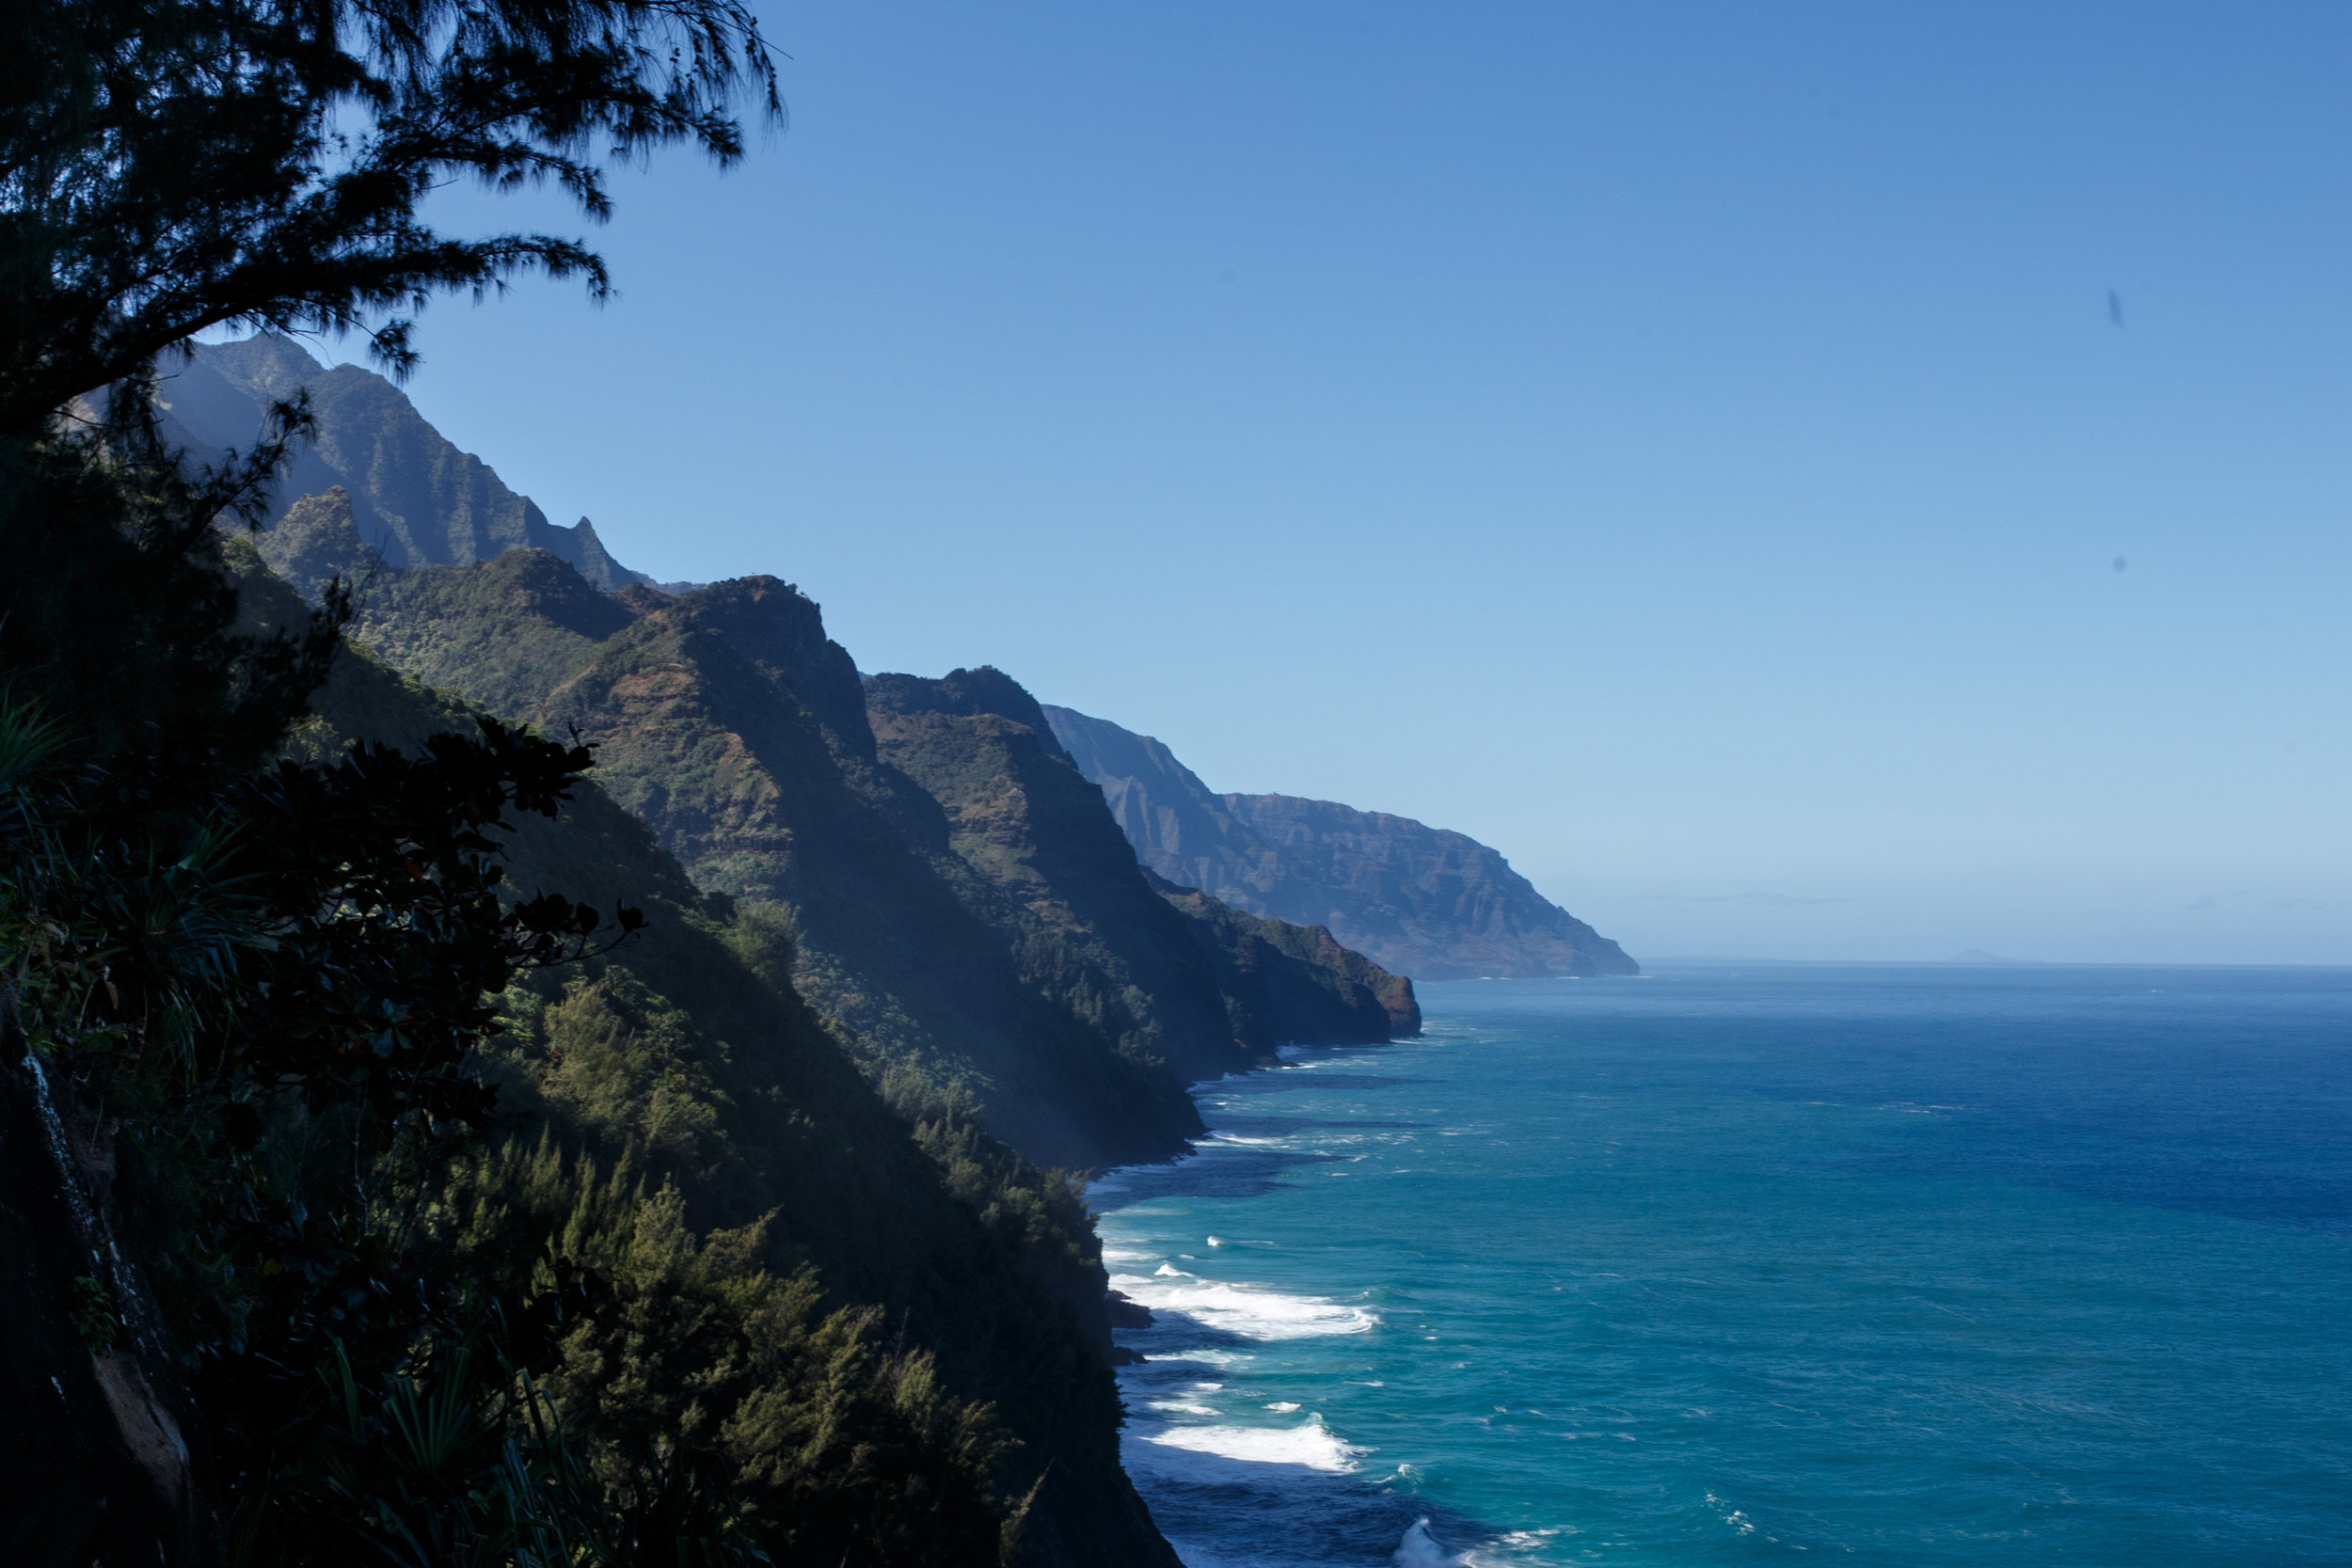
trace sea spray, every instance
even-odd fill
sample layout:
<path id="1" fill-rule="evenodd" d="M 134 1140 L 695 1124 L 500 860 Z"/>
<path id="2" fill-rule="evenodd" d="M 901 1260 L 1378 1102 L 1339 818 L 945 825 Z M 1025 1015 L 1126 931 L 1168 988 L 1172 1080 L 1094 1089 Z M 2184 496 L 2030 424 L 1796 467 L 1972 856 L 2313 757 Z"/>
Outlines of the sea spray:
<path id="1" fill-rule="evenodd" d="M 1378 1316 L 1368 1309 L 1315 1296 L 1289 1294 L 1248 1284 L 1224 1284 L 1164 1263 L 1152 1275 L 1120 1275 L 1112 1276 L 1111 1287 L 1150 1311 L 1182 1316 L 1208 1329 L 1256 1340 L 1276 1340 L 1368 1332 L 1378 1325 Z"/>
<path id="2" fill-rule="evenodd" d="M 1370 1449 L 1345 1442 L 1328 1430 L 1318 1417 L 1295 1427 L 1170 1424 L 1154 1431 L 1137 1431 L 1124 1449 L 1130 1463 L 1167 1464 L 1172 1450 L 1180 1450 L 1187 1471 L 1200 1474 L 1202 1459 L 1249 1466 L 1295 1467 L 1334 1475 L 1353 1474 Z"/>
<path id="3" fill-rule="evenodd" d="M 1437 1541 L 1431 1532 L 1431 1520 L 1425 1516 L 1417 1520 L 1407 1530 L 1390 1560 L 1394 1568 L 1464 1568 L 1466 1559 L 1450 1552 Z"/>

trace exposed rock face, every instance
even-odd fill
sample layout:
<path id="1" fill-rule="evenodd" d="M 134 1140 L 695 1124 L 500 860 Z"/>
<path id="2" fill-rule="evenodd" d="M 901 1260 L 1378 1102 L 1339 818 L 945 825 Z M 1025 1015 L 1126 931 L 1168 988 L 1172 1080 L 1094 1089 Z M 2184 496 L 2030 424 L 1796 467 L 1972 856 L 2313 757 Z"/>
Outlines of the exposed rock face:
<path id="1" fill-rule="evenodd" d="M 1180 886 L 1199 888 L 1239 910 L 1301 926 L 1325 926 L 1336 940 L 1393 972 L 1424 979 L 1636 974 L 1640 967 L 1615 944 L 1545 898 L 1494 849 L 1457 832 L 1337 803 L 1277 795 L 1221 795 L 1212 791 L 1159 741 L 1064 707 L 1042 710 L 1064 747 L 1103 795 L 1138 858 L 1154 872 Z"/>
<path id="2" fill-rule="evenodd" d="M 326 369 L 289 338 L 265 334 L 238 342 L 199 346 L 192 362 L 165 366 L 160 395 L 167 435 L 199 452 L 252 446 L 270 404 L 308 388 L 317 423 L 315 437 L 299 443 L 280 493 L 290 507 L 340 487 L 344 491 L 356 535 L 392 567 L 473 562 L 519 547 L 546 548 L 569 562 L 593 585 L 609 590 L 652 579 L 613 561 L 586 518 L 568 528 L 551 524 L 534 503 L 508 488 L 489 467 L 444 438 L 390 381 L 354 365 Z"/>

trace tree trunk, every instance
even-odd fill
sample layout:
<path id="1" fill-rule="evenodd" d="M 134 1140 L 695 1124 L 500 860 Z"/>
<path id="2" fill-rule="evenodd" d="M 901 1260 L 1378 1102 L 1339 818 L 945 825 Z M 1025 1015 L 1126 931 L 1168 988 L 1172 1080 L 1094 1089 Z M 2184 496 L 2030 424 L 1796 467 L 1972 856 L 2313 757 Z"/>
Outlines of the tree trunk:
<path id="1" fill-rule="evenodd" d="M 46 1077 L 20 1025 L 13 989 L 0 978 L 0 1562 L 30 1568 L 206 1568 L 221 1561 L 216 1511 L 188 1446 L 193 1415 L 176 1386 L 159 1322 L 135 1267 L 120 1252 L 104 1219 L 105 1200 L 70 1145 Z"/>

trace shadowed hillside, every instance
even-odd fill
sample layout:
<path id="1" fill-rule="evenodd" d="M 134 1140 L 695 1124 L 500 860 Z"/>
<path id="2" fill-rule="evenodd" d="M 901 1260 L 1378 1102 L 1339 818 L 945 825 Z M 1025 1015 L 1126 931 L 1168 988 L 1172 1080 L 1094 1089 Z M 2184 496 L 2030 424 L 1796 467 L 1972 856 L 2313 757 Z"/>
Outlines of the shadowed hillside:
<path id="1" fill-rule="evenodd" d="M 1062 754 L 1027 693 L 993 672 L 934 682 L 882 676 L 868 689 L 805 595 L 770 578 L 737 579 L 675 597 L 640 587 L 601 594 L 547 552 L 516 551 L 476 567 L 384 574 L 371 587 L 355 634 L 402 672 L 558 734 L 574 727 L 598 749 L 600 782 L 618 802 L 643 818 L 703 889 L 769 910 L 790 937 L 792 984 L 841 1028 L 877 1074 L 902 1067 L 974 1094 L 1000 1136 L 1041 1164 L 1089 1167 L 1175 1153 L 1200 1126 L 1182 1084 L 1247 1066 L 1283 1041 L 1387 1038 L 1407 1010 L 1364 1006 L 1377 986 L 1303 936 L 1258 964 L 1221 963 L 1217 954 L 1242 939 L 1153 894 L 1095 790 Z"/>
<path id="2" fill-rule="evenodd" d="M 1006 1497 L 1017 1499 L 1041 1482 L 1025 1536 L 1026 1558 L 1044 1564 L 1174 1563 L 1117 1465 L 1118 1399 L 1109 1370 L 1104 1274 L 1081 1194 L 979 1131 L 951 1100 L 906 1084 L 888 1104 L 828 1024 L 788 985 L 789 935 L 766 906 L 701 891 L 647 827 L 593 782 L 552 821 L 530 819 L 508 856 L 516 885 L 646 911 L 644 932 L 610 957 L 508 993 L 510 1034 L 487 1065 L 522 1123 L 485 1159 L 459 1207 L 477 1247 L 525 1246 L 533 1223 L 602 1226 L 622 1237 L 605 1266 L 672 1307 L 584 1337 L 559 1389 L 590 1430 L 717 1442 L 743 1465 L 751 1497 L 788 1497 L 777 1481 L 818 1456 L 787 1449 L 804 1390 L 775 1366 L 777 1291 L 806 1268 L 830 1307 L 872 1311 L 900 1344 L 935 1356 L 945 1395 L 993 1409 L 1004 1434 L 1018 1439 L 998 1472 Z M 328 755 L 352 737 L 414 747 L 437 730 L 471 728 L 470 709 L 349 646 L 314 702 L 321 719 L 295 736 L 296 750 Z M 290 593 L 253 567 L 244 590 L 261 616 L 283 623 L 296 613 Z M 544 556 L 512 558 L 516 564 L 578 577 Z"/>
<path id="3" fill-rule="evenodd" d="M 1408 987 L 1316 933 L 1286 931 L 1282 945 L 1269 945 L 1215 901 L 1169 899 L 1139 867 L 1095 789 L 1062 751 L 1033 697 L 1001 672 L 984 668 L 932 680 L 887 673 L 867 680 L 866 694 L 880 753 L 946 808 L 949 847 L 981 880 L 971 905 L 1005 934 L 1032 985 L 1118 1039 L 1120 1050 L 1165 1058 L 1186 1079 L 1206 1078 L 1245 1066 L 1277 1044 L 1377 1040 L 1420 1027 Z M 1382 985 L 1402 999 L 1394 1015 L 1382 1006 Z"/>
<path id="4" fill-rule="evenodd" d="M 790 939 L 792 982 L 881 1066 L 905 1065 L 977 1095 L 1000 1134 L 1041 1163 L 1083 1167 L 1175 1153 L 1200 1126 L 1178 1081 L 1158 1059 L 1120 1053 L 1108 1037 L 1031 989 L 1004 942 L 950 882 L 974 876 L 951 851 L 939 803 L 875 754 L 857 675 L 847 656 L 825 639 L 816 606 L 787 585 L 762 578 L 720 584 L 681 597 L 602 595 L 547 552 L 514 552 L 478 567 L 386 575 L 373 589 L 355 633 L 403 672 L 559 734 L 574 726 L 598 752 L 600 783 L 623 807 L 640 816 L 703 889 L 771 910 Z"/>

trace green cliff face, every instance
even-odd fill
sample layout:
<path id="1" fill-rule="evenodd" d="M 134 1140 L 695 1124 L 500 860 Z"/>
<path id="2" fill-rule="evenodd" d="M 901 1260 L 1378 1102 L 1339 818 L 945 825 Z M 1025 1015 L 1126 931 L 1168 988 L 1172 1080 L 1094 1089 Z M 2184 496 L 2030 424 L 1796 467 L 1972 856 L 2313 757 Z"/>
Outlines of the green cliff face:
<path id="1" fill-rule="evenodd" d="M 932 680 L 891 673 L 869 678 L 866 691 L 881 757 L 921 785 L 946 811 L 949 847 L 975 876 L 961 884 L 968 906 L 1004 933 L 1031 984 L 1113 1037 L 1122 1051 L 1158 1056 L 1189 1080 L 1251 1066 L 1280 1044 L 1361 1042 L 1418 1032 L 1420 1016 L 1407 982 L 1339 947 L 1327 934 L 1260 921 L 1159 881 L 1140 867 L 1101 800 L 1054 736 L 1035 698 L 1000 672 L 984 668 Z"/>
<path id="2" fill-rule="evenodd" d="M 1060 751 L 1033 698 L 995 671 L 862 682 L 808 598 L 772 578 L 736 579 L 675 597 L 638 589 L 604 595 L 546 552 L 516 551 L 474 568 L 385 574 L 370 587 L 355 634 L 403 673 L 559 735 L 574 728 L 597 750 L 601 785 L 648 825 L 701 888 L 767 909 L 790 937 L 792 983 L 881 1073 L 905 1068 L 974 1095 L 998 1135 L 1041 1164 L 1089 1167 L 1173 1154 L 1200 1127 L 1182 1084 L 1247 1067 L 1283 1041 L 1377 1040 L 1418 1020 L 1408 1004 L 1366 1008 L 1360 990 L 1402 984 L 1348 970 L 1361 959 L 1305 936 L 1272 944 L 1200 907 L 1172 904 L 1151 888 L 1096 791 Z"/>
<path id="3" fill-rule="evenodd" d="M 1464 835 L 1396 816 L 1287 796 L 1215 794 L 1157 740 L 1066 708 L 1047 707 L 1043 714 L 1076 764 L 1100 788 L 1136 856 L 1155 873 L 1181 886 L 1198 888 L 1240 910 L 1300 926 L 1325 926 L 1335 939 L 1391 971 L 1426 980 L 1639 974 L 1639 966 L 1613 942 L 1546 899 L 1496 851 Z"/>
<path id="4" fill-rule="evenodd" d="M 890 1412 L 860 1407 L 856 1380 L 885 1370 L 884 1338 L 932 1359 L 939 1391 L 918 1413 L 932 1430 L 989 1406 L 976 1440 L 983 1449 L 1014 1440 L 995 1467 L 1003 1497 L 1035 1496 L 1024 1528 L 1024 1560 L 1057 1565 L 1175 1562 L 1119 1469 L 1103 1266 L 1080 1193 L 983 1132 L 949 1099 L 902 1081 L 890 1103 L 843 1049 L 839 1032 L 791 989 L 791 929 L 771 905 L 707 894 L 613 796 L 592 784 L 552 824 L 534 820 L 517 835 L 509 862 L 517 886 L 644 909 L 649 927 L 609 958 L 505 999 L 514 1033 L 487 1065 L 523 1122 L 452 1195 L 462 1244 L 495 1251 L 533 1222 L 555 1224 L 631 1293 L 628 1315 L 585 1325 L 556 1391 L 587 1431 L 628 1438 L 676 1434 L 713 1446 L 739 1465 L 746 1495 L 777 1519 L 798 1511 L 861 1519 L 883 1505 L 862 1494 L 846 1452 L 829 1460 L 818 1426 L 832 1419 L 860 1441 L 942 1442 L 919 1421 L 890 1438 L 877 1430 L 905 1420 L 905 1375 L 887 1385 Z M 466 708 L 356 648 L 342 655 L 297 746 L 322 752 L 360 735 L 408 745 L 468 721 Z M 581 635 L 553 619 L 596 606 L 557 587 L 528 670 L 545 675 Z M 449 575 L 512 610 L 527 591 L 485 573 Z M 835 1310 L 865 1338 L 818 1327 Z M 950 1544 L 939 1560 L 982 1560 Z M 542 562 L 511 560 L 526 578 Z"/>
<path id="5" fill-rule="evenodd" d="M 1100 1251 L 1075 1182 L 1051 1171 L 1172 1156 L 1201 1128 L 1183 1085 L 1263 1061 L 1279 1044 L 1367 1042 L 1419 1029 L 1410 985 L 1316 928 L 1248 914 L 1147 871 L 1028 692 L 994 670 L 863 679 L 807 596 L 770 577 L 661 593 L 603 557 L 591 530 L 557 531 L 367 372 L 324 372 L 282 341 L 209 348 L 166 389 L 167 416 L 192 449 L 245 442 L 265 399 L 309 385 L 321 423 L 271 528 L 237 552 L 258 600 L 315 596 L 331 576 L 363 579 L 351 641 L 298 744 L 323 754 L 352 736 L 410 745 L 484 711 L 594 745 L 596 781 L 557 824 L 523 830 L 512 859 L 519 885 L 649 911 L 642 938 L 565 979 L 508 993 L 512 1034 L 486 1066 L 528 1119 L 447 1195 L 450 1244 L 491 1254 L 552 1227 L 631 1293 L 626 1317 L 587 1326 L 560 1394 L 601 1433 L 688 1432 L 737 1462 L 758 1507 L 871 1518 L 883 1471 L 826 1469 L 807 1449 L 836 1418 L 905 1465 L 935 1465 L 945 1498 L 995 1464 L 1002 1503 L 1038 1483 L 1022 1561 L 1172 1564 L 1119 1468 Z"/>
<path id="6" fill-rule="evenodd" d="M 877 1071 L 902 1066 L 976 1095 L 999 1134 L 1042 1164 L 1084 1167 L 1174 1153 L 1200 1125 L 1177 1081 L 1158 1059 L 1133 1053 L 1029 985 L 1001 935 L 970 908 L 956 884 L 976 879 L 951 849 L 940 804 L 876 754 L 857 675 L 846 654 L 825 639 L 816 605 L 774 578 L 739 579 L 678 597 L 599 594 L 545 552 L 515 552 L 479 567 L 387 575 L 373 590 L 355 633 L 403 672 L 560 735 L 574 726 L 597 749 L 600 783 L 623 807 L 641 817 L 701 888 L 767 909 L 789 937 L 791 983 L 842 1028 Z"/>
<path id="7" fill-rule="evenodd" d="M 1215 969 L 1191 935 L 1186 917 L 1151 891 L 1096 792 L 1061 752 L 1030 695 L 996 671 L 958 671 L 941 680 L 882 674 L 867 682 L 867 698 L 880 756 L 925 790 L 944 810 L 949 849 L 972 874 L 961 879 L 968 907 L 1002 933 L 1029 984 L 1108 1037 L 1128 1057 L 1166 1062 L 1188 1083 L 1248 1068 L 1253 1058 L 1230 1027 Z"/>

